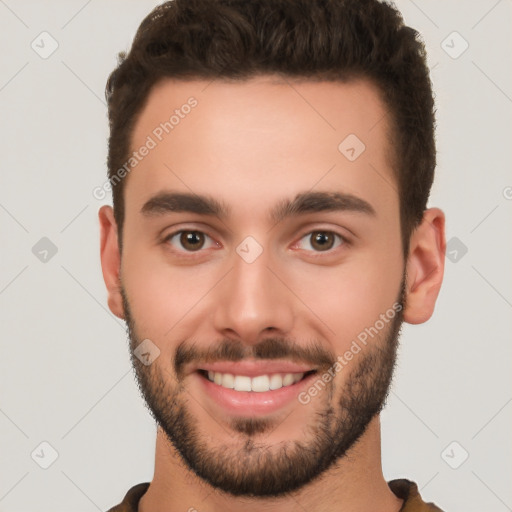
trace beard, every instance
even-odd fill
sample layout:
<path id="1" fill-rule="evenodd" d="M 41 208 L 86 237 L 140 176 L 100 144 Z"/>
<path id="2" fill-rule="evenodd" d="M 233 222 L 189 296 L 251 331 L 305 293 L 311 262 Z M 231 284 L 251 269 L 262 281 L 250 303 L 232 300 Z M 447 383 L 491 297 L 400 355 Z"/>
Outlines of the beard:
<path id="1" fill-rule="evenodd" d="M 362 436 L 373 418 L 380 413 L 386 402 L 396 362 L 396 357 L 405 304 L 405 278 L 404 274 L 397 303 L 402 306 L 388 323 L 348 364 L 350 371 L 335 399 L 334 378 L 321 393 L 325 393 L 323 403 L 320 397 L 315 398 L 317 408 L 312 416 L 306 413 L 301 438 L 278 443 L 265 443 L 264 432 L 269 434 L 280 425 L 275 419 L 238 417 L 228 420 L 230 428 L 237 433 L 239 444 L 209 443 L 199 421 L 192 413 L 188 404 L 195 401 L 183 384 L 183 369 L 185 364 L 191 362 L 238 361 L 248 358 L 261 359 L 286 359 L 304 362 L 320 368 L 332 368 L 337 358 L 318 344 L 303 348 L 281 338 L 267 338 L 253 347 L 231 340 L 225 340 L 203 352 L 184 342 L 179 344 L 175 352 L 174 367 L 165 368 L 157 363 L 158 359 L 147 367 L 134 355 L 134 351 L 144 338 L 137 336 L 137 330 L 124 287 L 121 291 L 130 346 L 130 357 L 135 370 L 138 386 L 151 414 L 190 471 L 217 489 L 234 496 L 261 497 L 277 497 L 299 489 L 318 478 L 340 461 Z"/>

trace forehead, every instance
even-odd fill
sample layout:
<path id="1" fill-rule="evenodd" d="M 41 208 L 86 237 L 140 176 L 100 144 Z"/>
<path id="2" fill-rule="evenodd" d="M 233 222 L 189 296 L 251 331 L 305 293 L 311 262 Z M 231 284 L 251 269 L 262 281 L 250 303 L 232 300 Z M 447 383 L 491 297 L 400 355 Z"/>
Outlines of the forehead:
<path id="1" fill-rule="evenodd" d="M 130 203 L 137 207 L 159 190 L 174 189 L 195 193 L 208 193 L 244 206 L 241 197 L 246 197 L 246 207 L 251 204 L 250 197 L 278 200 L 315 187 L 338 189 L 370 199 L 389 200 L 396 193 L 389 155 L 391 148 L 386 110 L 377 88 L 368 81 L 322 82 L 286 79 L 275 76 L 262 76 L 243 81 L 195 80 L 188 81 L 165 79 L 153 87 L 135 125 L 131 140 L 131 150 L 146 155 L 136 159 L 127 179 L 125 195 L 127 211 Z M 151 149 L 141 151 L 145 146 Z"/>

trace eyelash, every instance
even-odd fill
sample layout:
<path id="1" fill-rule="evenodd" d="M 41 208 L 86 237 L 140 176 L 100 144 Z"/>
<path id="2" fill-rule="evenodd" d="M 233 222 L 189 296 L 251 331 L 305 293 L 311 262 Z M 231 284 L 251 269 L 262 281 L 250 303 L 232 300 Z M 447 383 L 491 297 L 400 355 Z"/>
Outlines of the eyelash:
<path id="1" fill-rule="evenodd" d="M 325 229 L 315 229 L 305 233 L 300 237 L 299 242 L 305 238 L 314 234 L 315 233 L 330 234 L 340 239 L 340 243 L 336 246 L 325 251 L 306 251 L 316 253 L 319 255 L 313 257 L 320 257 L 323 255 L 330 255 L 342 246 L 346 246 L 350 245 L 349 240 L 344 236 L 334 231 Z M 198 233 L 204 235 L 214 241 L 207 233 L 196 229 L 180 229 L 182 230 L 175 231 L 166 236 L 163 240 L 164 244 L 170 245 L 170 241 L 175 237 L 184 233 Z M 196 251 L 179 250 L 173 249 L 173 251 L 182 254 L 187 254 L 186 258 L 194 258 L 197 253 L 198 256 L 206 250 L 202 248 Z M 294 245 L 294 247 L 299 243 L 297 242 Z M 212 243 L 215 245 L 216 241 Z"/>

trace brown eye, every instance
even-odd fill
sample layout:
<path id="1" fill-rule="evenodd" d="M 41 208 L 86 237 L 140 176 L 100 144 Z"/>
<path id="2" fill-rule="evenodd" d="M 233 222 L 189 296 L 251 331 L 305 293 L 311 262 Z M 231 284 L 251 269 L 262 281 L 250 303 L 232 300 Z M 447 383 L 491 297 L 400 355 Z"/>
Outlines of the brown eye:
<path id="1" fill-rule="evenodd" d="M 200 251 L 202 249 L 208 248 L 216 245 L 210 237 L 203 232 L 192 230 L 182 230 L 171 234 L 164 240 L 165 243 L 171 245 L 176 252 L 187 253 Z"/>
<path id="2" fill-rule="evenodd" d="M 195 251 L 202 248 L 204 244 L 204 236 L 202 233 L 195 231 L 185 231 L 181 233 L 180 242 L 184 248 L 188 250 Z"/>
<path id="3" fill-rule="evenodd" d="M 312 243 L 311 244 L 313 248 L 323 251 L 331 249 L 334 244 L 334 236 L 332 233 L 320 232 L 314 232 L 311 236 Z"/>
<path id="4" fill-rule="evenodd" d="M 301 240 L 301 244 L 302 246 L 302 241 L 306 241 L 303 248 L 307 250 L 311 250 L 315 252 L 326 252 L 345 243 L 345 239 L 340 235 L 336 233 L 329 231 L 321 231 L 320 230 L 311 232 L 304 236 Z M 336 239 L 340 240 L 336 246 Z"/>

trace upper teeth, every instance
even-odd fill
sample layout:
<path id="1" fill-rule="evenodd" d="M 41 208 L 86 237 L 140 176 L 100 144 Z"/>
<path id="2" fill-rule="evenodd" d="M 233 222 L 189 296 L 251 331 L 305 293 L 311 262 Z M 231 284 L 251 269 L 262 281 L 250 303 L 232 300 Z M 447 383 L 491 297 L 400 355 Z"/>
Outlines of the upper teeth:
<path id="1" fill-rule="evenodd" d="M 216 372 L 208 371 L 208 379 L 216 384 L 229 389 L 233 389 L 237 391 L 246 391 L 263 392 L 271 390 L 276 390 L 294 383 L 302 379 L 305 374 L 301 373 L 274 374 L 268 375 L 261 375 L 253 377 Z"/>

